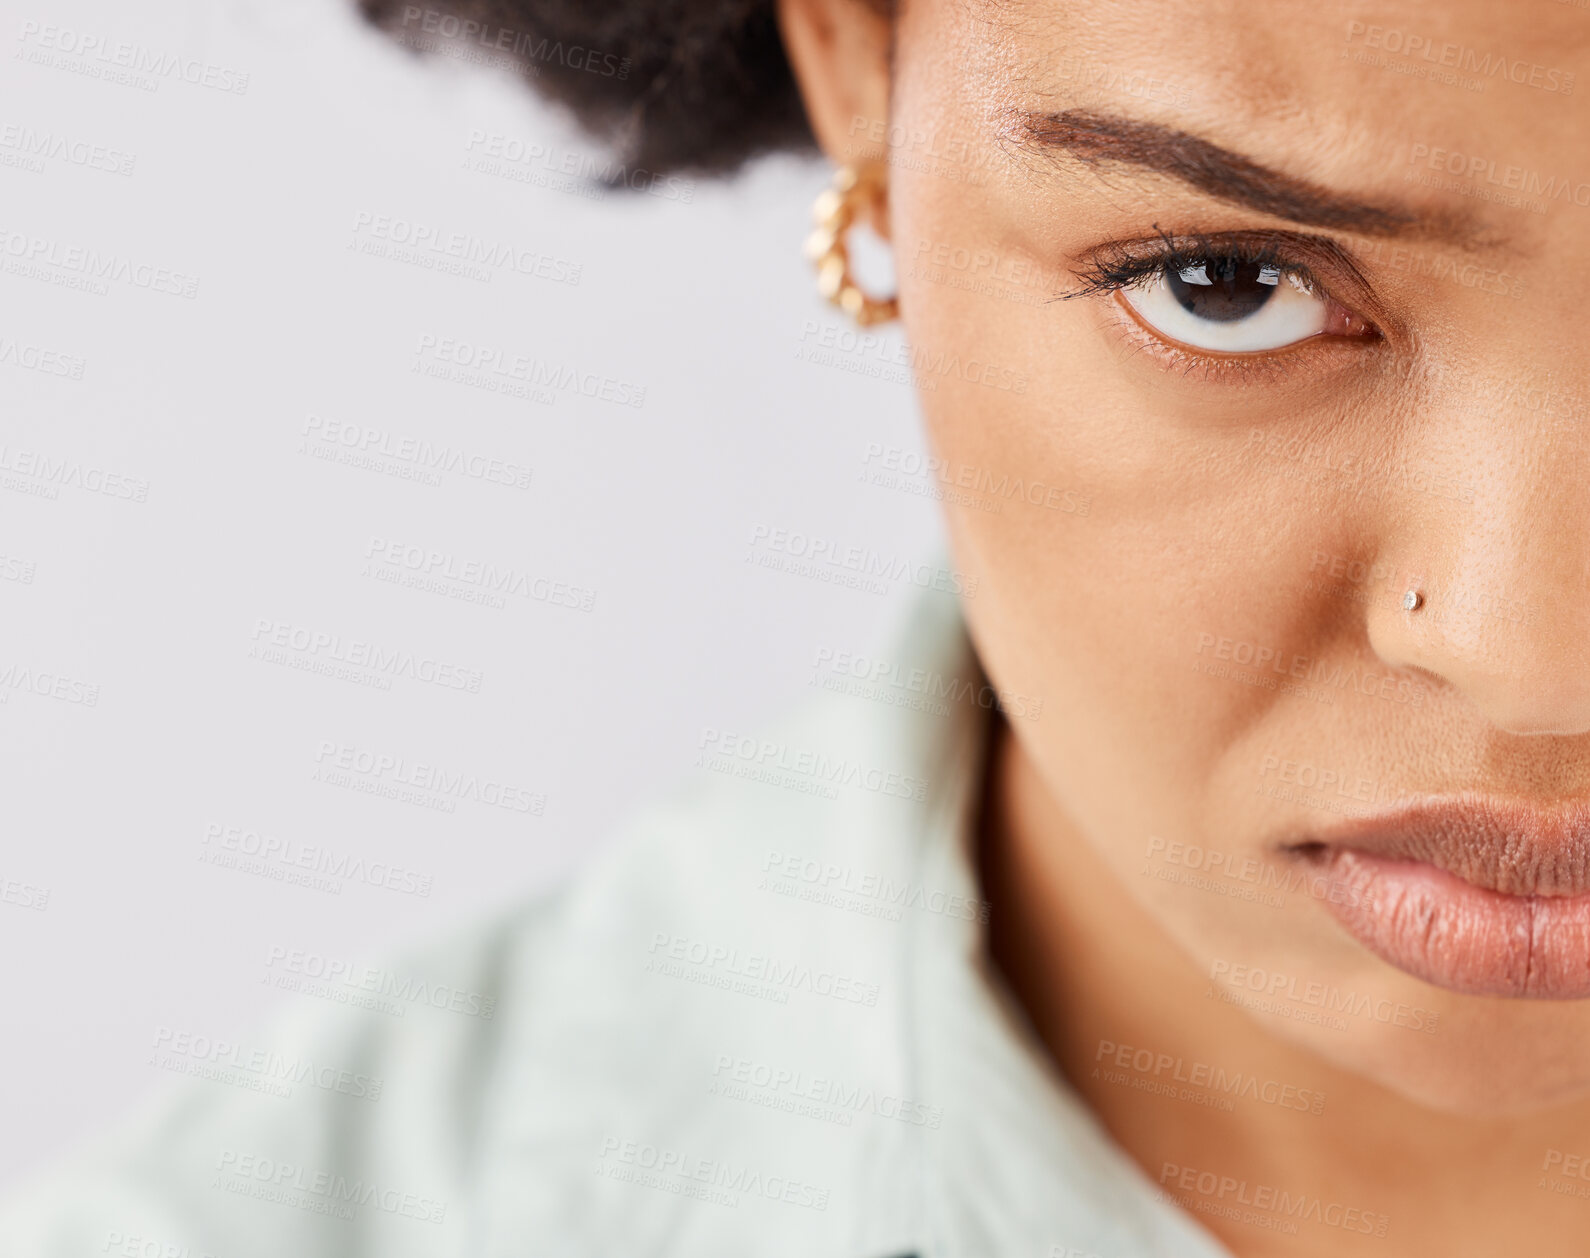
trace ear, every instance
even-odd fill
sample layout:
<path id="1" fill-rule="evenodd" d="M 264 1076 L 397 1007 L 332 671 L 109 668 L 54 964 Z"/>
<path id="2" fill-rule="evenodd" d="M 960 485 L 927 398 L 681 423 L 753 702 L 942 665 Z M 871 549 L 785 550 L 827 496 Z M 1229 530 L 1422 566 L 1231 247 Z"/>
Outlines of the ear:
<path id="1" fill-rule="evenodd" d="M 883 158 L 887 152 L 893 24 L 890 0 L 777 0 L 778 27 L 818 144 L 837 165 Z M 882 232 L 883 222 L 872 224 Z"/>

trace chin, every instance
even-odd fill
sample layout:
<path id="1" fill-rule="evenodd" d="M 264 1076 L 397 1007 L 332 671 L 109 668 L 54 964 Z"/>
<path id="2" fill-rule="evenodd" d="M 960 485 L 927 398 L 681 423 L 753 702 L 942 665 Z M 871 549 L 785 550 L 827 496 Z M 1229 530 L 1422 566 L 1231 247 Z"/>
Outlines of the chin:
<path id="1" fill-rule="evenodd" d="M 1514 1118 L 1584 1101 L 1590 1094 L 1590 1078 L 1568 1077 L 1547 1080 L 1518 1071 L 1496 1071 L 1488 1068 L 1466 1071 L 1460 1068 L 1437 1074 L 1430 1071 L 1402 1071 L 1392 1077 L 1376 1079 L 1386 1088 L 1427 1109 L 1462 1119 Z"/>
<path id="2" fill-rule="evenodd" d="M 1371 1082 L 1405 1100 L 1431 1111 L 1464 1119 L 1511 1118 L 1590 1100 L 1590 1056 L 1584 1049 L 1590 1002 L 1515 1000 L 1458 996 L 1411 983 L 1417 990 L 1402 998 L 1439 1007 L 1441 1020 L 1436 1034 L 1411 1034 L 1402 1028 L 1384 1027 L 1371 1034 L 1311 1033 L 1308 1046 L 1338 1069 Z"/>

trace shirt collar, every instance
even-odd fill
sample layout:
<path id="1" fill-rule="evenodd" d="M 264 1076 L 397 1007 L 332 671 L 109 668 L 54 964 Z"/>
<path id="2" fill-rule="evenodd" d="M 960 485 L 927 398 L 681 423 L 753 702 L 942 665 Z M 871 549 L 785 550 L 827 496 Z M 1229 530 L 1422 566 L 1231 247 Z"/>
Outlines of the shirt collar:
<path id="1" fill-rule="evenodd" d="M 1220 1246 L 1156 1192 L 1056 1073 L 989 961 L 974 862 L 977 804 L 994 700 L 951 598 L 926 591 L 879 673 L 832 676 L 794 720 L 753 739 L 704 730 L 698 787 L 636 823 L 503 963 L 513 989 L 498 1054 L 507 1065 L 490 1110 L 485 1254 L 519 1253 L 533 1240 L 549 1252 L 763 1253 L 840 1258 L 1221 1258 Z"/>
<path id="2" fill-rule="evenodd" d="M 976 876 L 976 848 L 982 779 L 998 698 L 976 658 L 955 604 L 931 597 L 924 599 L 905 635 L 903 649 L 926 653 L 962 700 L 938 726 L 919 712 L 907 721 L 923 770 L 937 786 L 923 808 L 918 834 L 902 836 L 918 850 L 923 884 L 943 891 L 943 904 L 973 904 L 977 912 L 916 915 L 908 956 L 915 1007 L 914 1066 L 922 1094 L 943 1106 L 943 1126 L 922 1133 L 925 1173 L 923 1258 L 991 1258 L 995 1255 L 1121 1258 L 1222 1258 L 1226 1251 L 1183 1213 L 1159 1201 L 1153 1185 L 1119 1148 L 1057 1071 L 989 957 L 985 922 L 989 911 Z"/>

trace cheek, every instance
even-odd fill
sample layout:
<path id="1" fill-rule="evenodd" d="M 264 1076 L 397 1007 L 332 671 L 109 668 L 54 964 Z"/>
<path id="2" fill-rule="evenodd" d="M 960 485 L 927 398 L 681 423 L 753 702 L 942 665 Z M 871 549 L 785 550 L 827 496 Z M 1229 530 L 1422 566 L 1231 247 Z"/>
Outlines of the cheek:
<path id="1" fill-rule="evenodd" d="M 965 609 L 986 664 L 999 686 L 1044 698 L 1045 760 L 1080 765 L 1107 745 L 1131 744 L 1158 776 L 1184 790 L 1219 749 L 1187 732 L 1221 725 L 1239 698 L 1214 690 L 1185 694 L 1189 628 L 1216 626 L 1215 609 L 1234 599 L 1252 601 L 1248 572 L 1230 563 L 1231 587 L 1210 576 L 1221 565 L 1196 539 L 1228 535 L 1239 522 L 1219 488 L 1199 484 L 1196 450 L 1122 395 L 1097 310 L 997 276 L 1024 274 L 997 239 L 979 239 L 974 215 L 961 224 L 929 202 L 928 213 L 897 211 L 897 241 L 908 260 L 899 269 L 901 295 L 929 437 L 942 464 L 944 509 L 959 565 L 979 576 L 978 592 Z M 977 275 L 955 267 L 955 258 L 995 258 Z M 960 240 L 958 248 L 922 250 L 920 242 Z M 1082 777 L 1097 782 L 1096 764 Z"/>
<path id="2" fill-rule="evenodd" d="M 1298 597 L 1320 538 L 1309 490 L 1271 476 L 1246 423 L 1190 423 L 1184 409 L 1157 411 L 1138 377 L 1124 371 L 1096 304 L 1038 299 L 1011 278 L 1025 273 L 996 237 L 981 238 L 978 213 L 958 210 L 940 188 L 896 203 L 902 308 L 918 374 L 920 403 L 938 459 L 944 510 L 958 568 L 978 579 L 964 612 L 985 666 L 998 688 L 1041 700 L 1039 719 L 1011 722 L 1046 781 L 1137 898 L 1153 900 L 1187 943 L 1250 930 L 1269 911 L 1235 913 L 1217 897 L 1180 895 L 1139 876 L 1144 844 L 1155 834 L 1251 854 L 1258 844 L 1253 794 L 1265 746 L 1294 744 L 1320 710 L 1285 691 L 1289 661 L 1326 650 L 1321 623 Z M 960 240 L 960 258 L 986 258 L 981 279 L 961 279 L 947 250 L 936 266 L 920 241 Z"/>
<path id="3" fill-rule="evenodd" d="M 1199 526 L 1184 513 L 1155 512 L 1154 474 L 1119 427 L 1075 400 L 1090 393 L 1088 380 L 1046 370 L 988 319 L 945 310 L 920 322 L 941 322 L 936 336 L 910 331 L 919 363 L 1005 361 L 1016 366 L 1027 385 L 1021 392 L 997 390 L 961 379 L 955 368 L 922 381 L 921 402 L 941 471 L 943 507 L 958 568 L 977 578 L 976 594 L 964 601 L 965 614 L 985 666 L 999 689 L 1041 699 L 1041 717 L 1018 731 L 1055 791 L 1093 835 L 1118 835 L 1128 849 L 1156 825 L 1186 829 L 1186 812 L 1221 753 L 1213 740 L 1191 735 L 1231 723 L 1237 696 L 1214 688 L 1188 689 L 1184 649 L 1190 626 L 1213 624 L 1208 608 L 1243 592 L 1188 582 L 1187 544 Z M 1052 339 L 1055 361 L 1066 361 L 1064 335 Z M 937 292 L 935 298 L 953 307 L 954 295 Z M 1125 766 L 1138 788 L 1125 789 Z"/>

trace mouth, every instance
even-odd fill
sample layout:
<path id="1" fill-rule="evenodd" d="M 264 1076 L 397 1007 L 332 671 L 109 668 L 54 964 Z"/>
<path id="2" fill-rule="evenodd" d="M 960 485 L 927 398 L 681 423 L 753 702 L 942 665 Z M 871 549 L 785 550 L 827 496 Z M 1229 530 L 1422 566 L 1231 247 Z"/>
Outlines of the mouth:
<path id="1" fill-rule="evenodd" d="M 1343 928 L 1388 963 L 1427 982 L 1462 994 L 1539 999 L 1590 998 L 1590 802 L 1546 807 L 1465 795 L 1424 800 L 1304 836 L 1281 846 L 1282 855 L 1326 874 L 1337 890 L 1326 903 Z"/>

